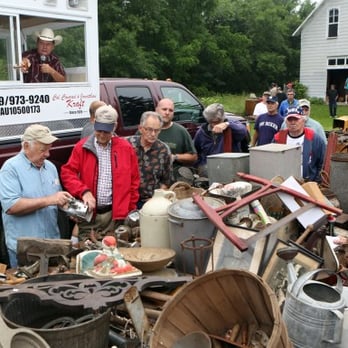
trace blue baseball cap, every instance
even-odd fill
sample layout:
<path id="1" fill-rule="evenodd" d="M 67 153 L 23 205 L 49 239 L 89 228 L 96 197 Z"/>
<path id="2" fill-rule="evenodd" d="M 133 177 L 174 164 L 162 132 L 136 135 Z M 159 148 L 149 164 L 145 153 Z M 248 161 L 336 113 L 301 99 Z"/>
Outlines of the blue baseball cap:
<path id="1" fill-rule="evenodd" d="M 287 109 L 286 119 L 287 118 L 291 118 L 289 117 L 297 118 L 299 119 L 303 117 L 303 112 L 302 108 L 298 107 L 291 107 Z"/>
<path id="2" fill-rule="evenodd" d="M 269 98 L 268 96 L 266 103 L 276 103 L 278 102 L 278 98 L 275 96 L 270 96 Z"/>

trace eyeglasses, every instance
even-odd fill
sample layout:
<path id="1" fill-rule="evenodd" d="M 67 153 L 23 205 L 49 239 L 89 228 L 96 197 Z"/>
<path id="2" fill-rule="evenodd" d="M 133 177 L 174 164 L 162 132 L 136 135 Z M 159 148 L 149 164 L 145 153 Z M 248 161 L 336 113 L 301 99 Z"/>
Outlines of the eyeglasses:
<path id="1" fill-rule="evenodd" d="M 308 111 L 309 109 L 310 108 L 306 106 L 302 106 L 302 109 Z"/>
<path id="2" fill-rule="evenodd" d="M 160 133 L 161 129 L 162 128 L 154 129 L 156 128 L 147 127 L 143 127 L 144 131 L 147 133 L 153 133 L 157 134 Z"/>

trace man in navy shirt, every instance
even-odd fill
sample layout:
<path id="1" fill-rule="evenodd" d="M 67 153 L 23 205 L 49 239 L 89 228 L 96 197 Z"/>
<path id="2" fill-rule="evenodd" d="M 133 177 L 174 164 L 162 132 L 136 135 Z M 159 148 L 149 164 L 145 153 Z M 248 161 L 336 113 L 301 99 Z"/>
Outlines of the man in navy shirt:
<path id="1" fill-rule="evenodd" d="M 268 113 L 263 114 L 258 117 L 255 122 L 253 138 L 252 139 L 251 146 L 262 145 L 268 144 L 272 142 L 274 136 L 281 128 L 284 118 L 278 114 L 278 104 L 277 97 L 269 97 L 267 101 L 267 105 Z"/>

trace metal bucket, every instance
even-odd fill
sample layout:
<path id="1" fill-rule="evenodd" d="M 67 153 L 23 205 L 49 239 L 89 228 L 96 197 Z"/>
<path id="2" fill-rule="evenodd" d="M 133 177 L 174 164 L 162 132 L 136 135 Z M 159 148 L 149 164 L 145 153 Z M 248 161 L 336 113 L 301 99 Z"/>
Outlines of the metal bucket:
<path id="1" fill-rule="evenodd" d="M 80 307 L 57 306 L 52 302 L 46 302 L 42 301 L 33 294 L 23 293 L 11 296 L 10 300 L 1 306 L 1 315 L 9 327 L 14 328 L 29 328 L 42 337 L 48 343 L 51 348 L 71 347 L 78 348 L 108 348 L 109 325 L 110 311 L 106 310 L 96 314 L 90 311 Z"/>
<path id="2" fill-rule="evenodd" d="M 324 271 L 320 269 L 305 274 L 298 278 L 293 285 L 288 290 L 283 311 L 283 318 L 287 326 L 289 336 L 296 348 L 306 348 L 319 347 L 321 348 L 330 347 L 334 344 L 340 343 L 342 334 L 343 316 L 345 302 L 341 295 L 342 285 L 339 277 L 337 277 L 337 286 L 334 287 L 318 281 L 309 280 L 318 273 Z"/>
<path id="3" fill-rule="evenodd" d="M 179 271 L 191 274 L 195 274 L 195 270 L 194 253 L 190 253 L 182 249 L 181 243 L 192 238 L 204 238 L 209 239 L 213 238 L 216 230 L 213 224 L 206 216 L 199 206 L 193 202 L 192 198 L 185 198 L 187 199 L 182 199 L 170 205 L 168 209 L 169 232 L 170 240 L 170 247 L 176 251 L 175 262 L 175 268 Z M 224 201 L 211 197 L 204 197 L 204 199 L 211 207 L 216 208 L 224 205 Z M 209 259 L 211 250 L 207 249 L 204 253 L 202 260 L 201 267 L 205 267 Z"/>
<path id="4" fill-rule="evenodd" d="M 335 194 L 339 200 L 341 209 L 345 212 L 348 212 L 348 190 L 347 179 L 346 175 L 348 168 L 348 153 L 335 153 L 331 155 L 330 172 L 330 188 Z"/>
<path id="5" fill-rule="evenodd" d="M 0 347 L 5 348 L 50 348 L 46 341 L 39 335 L 31 330 L 23 328 L 16 329 L 12 329 L 8 328 L 5 322 L 0 315 L 0 329 L 1 333 L 0 338 Z"/>

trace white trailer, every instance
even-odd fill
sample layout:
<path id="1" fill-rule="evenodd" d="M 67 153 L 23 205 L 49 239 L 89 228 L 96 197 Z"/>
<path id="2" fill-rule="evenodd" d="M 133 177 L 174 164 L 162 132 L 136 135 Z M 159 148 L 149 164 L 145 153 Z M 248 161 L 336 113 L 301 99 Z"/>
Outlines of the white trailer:
<path id="1" fill-rule="evenodd" d="M 78 133 L 89 117 L 89 103 L 99 98 L 98 17 L 97 0 L 0 0 L 0 149 L 6 144 L 18 142 L 28 124 L 37 123 L 45 124 L 60 138 L 68 137 Z M 21 61 L 22 52 L 36 46 L 36 42 L 33 38 L 34 33 L 46 27 L 53 29 L 55 34 L 63 36 L 63 42 L 53 50 L 59 57 L 65 68 L 67 75 L 66 82 L 34 83 L 23 83 L 23 74 L 18 67 Z"/>

